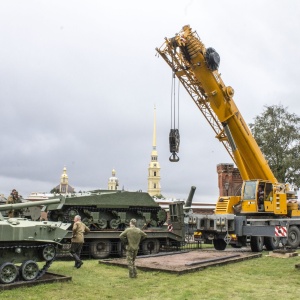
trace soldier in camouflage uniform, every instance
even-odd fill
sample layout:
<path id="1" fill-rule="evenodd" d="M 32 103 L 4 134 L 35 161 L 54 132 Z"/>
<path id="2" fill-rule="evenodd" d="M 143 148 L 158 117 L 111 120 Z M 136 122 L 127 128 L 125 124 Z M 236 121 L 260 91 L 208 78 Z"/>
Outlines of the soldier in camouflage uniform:
<path id="1" fill-rule="evenodd" d="M 122 243 L 126 244 L 126 256 L 128 265 L 129 273 L 129 277 L 132 278 L 136 278 L 137 276 L 137 272 L 135 264 L 135 260 L 139 249 L 139 245 L 141 241 L 147 237 L 146 233 L 145 233 L 134 225 L 136 225 L 136 220 L 131 218 L 130 223 L 130 227 L 128 228 L 120 234 L 120 238 L 122 242 Z"/>
<path id="2" fill-rule="evenodd" d="M 17 191 L 14 188 L 11 193 L 7 199 L 6 204 L 11 204 L 20 203 L 22 202 L 19 196 Z M 11 210 L 8 212 L 8 216 L 9 218 L 20 217 L 22 210 Z"/>
<path id="3" fill-rule="evenodd" d="M 91 231 L 90 230 L 85 224 L 81 222 L 81 217 L 77 214 L 74 218 L 74 222 L 72 230 L 71 248 L 70 251 L 71 256 L 74 258 L 75 262 L 75 267 L 79 269 L 82 265 L 83 263 L 80 258 L 80 256 L 82 248 L 84 241 L 84 234 L 86 234 Z"/>

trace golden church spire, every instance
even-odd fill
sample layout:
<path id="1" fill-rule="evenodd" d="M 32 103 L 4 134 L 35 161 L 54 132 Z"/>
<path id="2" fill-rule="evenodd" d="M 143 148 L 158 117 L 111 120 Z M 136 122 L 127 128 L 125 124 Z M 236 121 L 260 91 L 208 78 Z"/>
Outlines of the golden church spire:
<path id="1" fill-rule="evenodd" d="M 152 196 L 157 196 L 161 195 L 160 178 L 160 166 L 158 160 L 158 156 L 156 148 L 156 107 L 154 107 L 154 117 L 153 136 L 151 157 L 151 160 L 148 169 L 148 193 Z"/>

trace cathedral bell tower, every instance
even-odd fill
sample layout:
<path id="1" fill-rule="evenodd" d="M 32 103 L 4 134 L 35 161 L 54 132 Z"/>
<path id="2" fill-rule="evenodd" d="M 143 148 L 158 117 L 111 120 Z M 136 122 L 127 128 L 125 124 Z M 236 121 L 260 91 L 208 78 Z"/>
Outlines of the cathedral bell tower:
<path id="1" fill-rule="evenodd" d="M 156 148 L 156 109 L 154 106 L 154 118 L 153 139 L 153 143 L 151 155 L 151 160 L 149 164 L 148 171 L 148 193 L 152 196 L 157 196 L 161 195 L 160 178 L 160 166 L 158 160 L 158 156 Z"/>
<path id="2" fill-rule="evenodd" d="M 75 189 L 71 186 L 70 187 L 68 179 L 67 170 L 65 166 L 63 169 L 63 172 L 60 179 L 60 184 L 54 188 L 55 191 L 62 194 L 73 193 Z"/>
<path id="3" fill-rule="evenodd" d="M 115 175 L 116 175 L 116 172 L 113 168 L 112 173 L 112 175 L 109 179 L 108 184 L 108 190 L 118 190 L 118 188 L 119 184 L 118 179 Z"/>

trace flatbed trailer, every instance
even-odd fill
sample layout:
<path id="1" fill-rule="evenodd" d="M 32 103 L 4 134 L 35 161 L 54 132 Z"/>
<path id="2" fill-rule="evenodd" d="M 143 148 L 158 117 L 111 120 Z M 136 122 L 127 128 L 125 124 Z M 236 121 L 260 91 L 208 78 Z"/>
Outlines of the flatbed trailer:
<path id="1" fill-rule="evenodd" d="M 143 254 L 145 255 L 158 253 L 162 251 L 171 251 L 178 248 L 184 241 L 185 237 L 185 231 L 183 201 L 178 201 L 169 205 L 169 219 L 168 223 L 160 227 L 151 227 L 151 229 L 142 230 L 147 234 L 147 238 L 140 244 L 139 254 Z M 84 252 L 94 258 L 101 259 L 114 255 L 123 256 L 125 251 L 124 247 L 121 242 L 119 236 L 123 230 L 93 230 L 86 235 L 85 234 Z M 69 231 L 68 233 L 61 243 L 63 245 L 61 255 L 68 254 L 71 245 L 72 231 Z"/>

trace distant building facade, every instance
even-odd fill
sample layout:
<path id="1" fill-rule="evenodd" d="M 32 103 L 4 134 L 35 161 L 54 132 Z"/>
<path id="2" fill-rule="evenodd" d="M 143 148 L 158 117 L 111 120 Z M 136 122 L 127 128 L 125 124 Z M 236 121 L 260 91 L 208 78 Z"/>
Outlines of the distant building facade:
<path id="1" fill-rule="evenodd" d="M 116 176 L 116 172 L 113 168 L 112 172 L 112 176 L 109 178 L 108 183 L 108 190 L 118 190 L 119 182 L 117 177 Z"/>
<path id="2" fill-rule="evenodd" d="M 62 194 L 73 193 L 75 192 L 75 190 L 70 184 L 69 186 L 67 171 L 66 166 L 65 168 L 64 166 L 62 176 L 61 174 L 60 184 L 55 187 L 52 191 Z"/>
<path id="3" fill-rule="evenodd" d="M 161 181 L 160 172 L 160 165 L 158 161 L 158 154 L 156 148 L 156 108 L 154 108 L 154 118 L 153 139 L 153 143 L 151 155 L 151 160 L 149 164 L 148 171 L 148 193 L 152 196 L 160 196 L 161 194 L 161 190 L 160 179 Z"/>
<path id="4" fill-rule="evenodd" d="M 243 181 L 239 172 L 238 168 L 234 168 L 234 164 L 227 164 L 223 163 L 217 165 L 218 181 L 219 192 L 219 196 L 234 196 L 241 195 L 241 189 Z"/>

